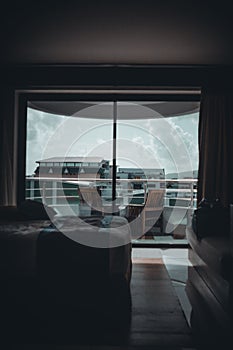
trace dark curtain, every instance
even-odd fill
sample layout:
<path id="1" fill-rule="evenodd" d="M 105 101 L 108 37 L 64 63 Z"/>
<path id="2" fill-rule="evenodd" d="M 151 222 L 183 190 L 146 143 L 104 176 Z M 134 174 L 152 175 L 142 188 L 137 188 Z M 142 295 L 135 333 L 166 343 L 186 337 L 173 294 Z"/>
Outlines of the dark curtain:
<path id="1" fill-rule="evenodd" d="M 202 198 L 205 198 L 211 200 L 218 198 L 223 206 L 226 207 L 231 203 L 233 203 L 233 91 L 219 91 L 207 89 L 202 91 L 200 108 L 199 131 L 199 163 L 198 186 L 198 190 L 197 199 L 199 203 Z"/>
<path id="2" fill-rule="evenodd" d="M 0 206 L 12 206 L 16 205 L 15 181 L 14 176 L 14 153 L 15 141 L 14 100 L 14 94 L 13 90 L 8 89 L 0 89 L 1 93 L 1 97 L 0 101 L 1 103 L 0 118 Z"/>

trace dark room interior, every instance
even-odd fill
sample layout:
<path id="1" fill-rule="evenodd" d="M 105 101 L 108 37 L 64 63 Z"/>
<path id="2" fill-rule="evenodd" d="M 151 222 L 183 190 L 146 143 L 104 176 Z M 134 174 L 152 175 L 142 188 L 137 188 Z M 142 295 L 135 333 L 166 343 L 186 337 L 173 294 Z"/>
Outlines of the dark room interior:
<path id="1" fill-rule="evenodd" d="M 52 349 L 56 350 L 93 349 L 172 349 L 176 350 L 233 349 L 233 86 L 233 14 L 231 1 L 168 1 L 129 1 L 22 1 L 5 2 L 1 15 L 0 96 L 1 105 L 0 120 L 0 276 L 1 323 L 0 342 L 2 349 Z M 124 171 L 119 172 L 118 143 L 118 131 L 123 123 L 152 130 L 152 119 L 160 118 L 159 112 L 165 118 L 156 136 L 159 140 L 163 125 L 174 125 L 176 115 L 195 117 L 196 146 L 198 150 L 196 175 L 171 178 L 169 185 L 162 176 L 154 182 L 136 175 L 128 174 L 126 180 Z M 61 160 L 62 138 L 51 151 L 48 131 L 56 128 L 49 118 L 70 117 L 71 121 L 82 117 L 90 129 L 110 123 L 111 142 L 110 163 L 94 159 L 90 149 L 91 141 L 86 141 L 86 159 L 76 152 L 67 161 Z M 56 166 L 61 168 L 62 188 L 75 188 L 75 201 L 78 197 L 78 214 L 61 218 L 58 199 L 45 202 L 45 181 L 52 184 L 49 189 L 54 197 L 55 186 L 52 182 Z M 82 191 L 82 181 L 91 183 L 92 167 L 98 167 L 96 181 L 102 194 L 111 178 L 111 223 L 105 210 L 91 206 L 88 216 L 81 205 L 88 204 Z M 187 187 L 178 186 L 191 183 L 191 201 L 187 204 L 182 229 L 169 237 L 168 229 L 171 201 L 167 192 L 183 193 Z M 143 210 L 138 212 L 139 202 L 117 202 L 119 183 L 133 183 L 135 193 L 140 190 L 143 195 Z M 150 187 L 157 181 L 166 199 L 156 221 L 149 202 Z M 49 156 L 33 159 L 35 174 L 28 174 L 30 147 L 38 158 L 47 147 Z M 29 139 L 40 118 L 43 129 L 38 131 L 38 143 L 33 145 Z M 151 212 L 155 224 L 149 231 L 145 229 L 146 211 Z M 98 148 L 106 139 L 102 130 L 96 137 Z M 150 110 L 142 122 L 137 113 Z M 137 133 L 134 143 L 139 147 L 141 134 Z M 107 117 L 97 114 L 107 106 Z M 39 179 L 37 173 L 41 169 L 48 172 Z M 140 159 L 140 152 L 133 148 L 135 159 Z M 182 197 L 175 210 L 181 210 Z M 123 148 L 123 155 L 128 153 L 127 147 Z M 148 168 L 160 168 L 149 163 Z M 40 186 L 40 200 L 36 196 Z M 179 112 L 170 110 L 176 106 Z M 78 232 L 79 238 L 71 236 Z M 93 110 L 95 115 L 88 115 Z"/>

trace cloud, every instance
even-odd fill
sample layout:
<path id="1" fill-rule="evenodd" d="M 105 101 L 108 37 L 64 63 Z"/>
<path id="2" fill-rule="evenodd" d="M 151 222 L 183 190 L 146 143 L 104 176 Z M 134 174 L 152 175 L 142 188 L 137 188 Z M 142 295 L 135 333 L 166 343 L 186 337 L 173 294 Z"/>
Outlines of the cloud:
<path id="1" fill-rule="evenodd" d="M 48 114 L 28 108 L 27 121 L 27 131 L 26 154 L 26 175 L 32 175 L 36 167 L 36 161 L 41 159 L 45 147 L 49 139 L 54 132 L 57 127 L 62 123 L 63 119 L 62 117 Z"/>
<path id="2" fill-rule="evenodd" d="M 198 167 L 198 144 L 196 135 L 197 135 L 198 120 L 198 116 L 195 117 L 189 118 L 191 119 L 186 121 L 188 122 L 189 120 L 190 128 L 192 128 L 192 132 L 187 131 L 182 127 L 175 122 L 174 119 L 170 120 L 169 122 L 172 127 L 172 128 L 176 134 L 175 137 L 179 137 L 182 141 L 186 147 L 190 158 L 193 169 L 195 171 Z"/>
<path id="3" fill-rule="evenodd" d="M 179 125 L 180 119 L 179 117 L 167 118 L 163 118 L 155 120 L 148 120 L 146 124 L 148 132 L 148 139 L 151 147 L 154 148 L 156 154 L 160 161 L 164 166 L 167 172 L 171 172 L 192 171 L 193 169 L 197 169 L 198 159 L 198 154 L 197 143 L 194 138 L 192 134 L 186 130 L 192 123 L 192 119 L 189 119 L 189 116 L 186 116 L 185 123 L 183 120 L 184 127 Z"/>
<path id="4" fill-rule="evenodd" d="M 198 114 L 184 117 L 160 118 L 153 119 L 122 122 L 118 122 L 117 158 L 126 164 L 134 164 L 134 166 L 163 168 L 168 172 L 190 171 L 197 169 L 198 163 L 197 131 L 198 123 Z M 32 174 L 36 166 L 35 161 L 44 157 L 70 155 L 94 155 L 108 157 L 112 158 L 112 122 L 104 124 L 97 119 L 90 120 L 86 119 L 62 117 L 28 109 L 27 140 L 27 174 Z"/>

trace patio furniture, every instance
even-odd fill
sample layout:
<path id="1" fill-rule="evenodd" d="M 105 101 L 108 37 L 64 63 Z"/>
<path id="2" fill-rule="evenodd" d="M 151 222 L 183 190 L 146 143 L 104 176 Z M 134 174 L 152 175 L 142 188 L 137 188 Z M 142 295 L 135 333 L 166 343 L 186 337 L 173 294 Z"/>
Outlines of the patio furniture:
<path id="1" fill-rule="evenodd" d="M 86 187 L 82 187 L 80 188 L 79 189 L 80 203 L 82 207 L 86 205 L 91 211 L 91 215 L 103 215 L 103 210 L 104 212 L 102 201 L 102 199 L 97 189 L 97 188 Z"/>
<path id="2" fill-rule="evenodd" d="M 138 217 L 140 217 L 141 227 L 139 228 L 142 234 L 141 237 L 143 237 L 150 229 L 156 225 L 159 226 L 161 234 L 163 233 L 163 222 L 162 217 L 164 202 L 164 197 L 165 191 L 158 189 L 150 189 L 146 194 L 144 203 L 140 204 L 130 204 L 128 207 L 127 219 L 131 222 Z"/>
<path id="3" fill-rule="evenodd" d="M 112 214 L 116 214 L 122 217 L 126 206 L 117 204 L 116 203 L 111 201 L 105 200 L 101 197 L 100 190 L 94 187 L 82 187 L 78 189 L 79 193 L 81 209 L 81 217 L 83 212 L 85 217 L 85 210 L 88 209 L 89 211 L 89 215 L 97 215 L 102 216 Z"/>

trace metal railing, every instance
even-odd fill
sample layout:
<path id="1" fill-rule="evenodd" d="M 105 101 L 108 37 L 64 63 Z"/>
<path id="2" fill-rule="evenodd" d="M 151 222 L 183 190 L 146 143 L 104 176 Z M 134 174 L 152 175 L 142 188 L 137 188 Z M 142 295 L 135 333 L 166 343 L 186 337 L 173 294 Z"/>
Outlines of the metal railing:
<path id="1" fill-rule="evenodd" d="M 173 206 L 180 202 L 180 206 L 194 208 L 196 207 L 197 179 L 117 179 L 116 188 L 116 200 L 125 204 L 132 202 L 143 202 L 146 192 L 151 188 L 165 189 L 164 204 L 166 206 Z M 38 200 L 49 205 L 59 205 L 59 201 L 63 199 L 71 202 L 72 200 L 78 204 L 80 199 L 79 196 L 78 189 L 83 186 L 88 187 L 97 187 L 103 199 L 107 200 L 111 200 L 112 196 L 111 191 L 112 181 L 111 179 L 87 178 L 78 179 L 65 177 L 26 177 L 26 199 Z"/>
<path id="2" fill-rule="evenodd" d="M 169 235 L 179 231 L 185 232 L 185 228 L 190 219 L 190 214 L 196 207 L 197 185 L 197 179 L 117 179 L 116 186 L 116 207 L 121 208 L 118 214 L 124 216 L 128 219 L 127 212 L 130 204 L 143 204 L 145 200 L 147 191 L 153 188 L 164 190 L 163 228 L 163 235 Z M 90 206 L 82 201 L 80 194 L 82 186 L 87 187 L 96 187 L 102 198 L 107 206 L 111 203 L 112 193 L 112 179 L 88 178 L 77 179 L 66 177 L 26 177 L 26 199 L 31 199 L 39 201 L 55 209 L 59 216 L 64 216 L 72 214 L 80 216 L 91 215 L 91 211 Z M 184 232 L 183 238 L 186 236 Z"/>

